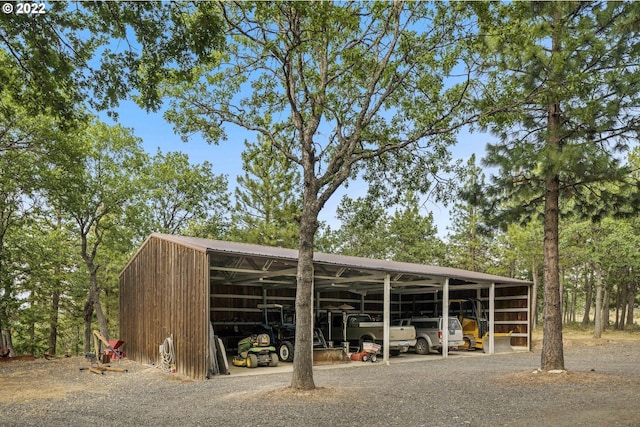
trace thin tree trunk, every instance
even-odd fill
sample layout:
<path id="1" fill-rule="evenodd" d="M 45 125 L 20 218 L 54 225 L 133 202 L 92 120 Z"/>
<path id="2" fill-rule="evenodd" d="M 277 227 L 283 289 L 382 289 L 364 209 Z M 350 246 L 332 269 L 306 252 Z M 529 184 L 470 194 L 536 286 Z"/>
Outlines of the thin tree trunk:
<path id="1" fill-rule="evenodd" d="M 632 281 L 629 285 L 629 293 L 627 297 L 627 312 L 626 325 L 634 325 L 634 308 L 637 290 L 637 284 Z"/>
<path id="2" fill-rule="evenodd" d="M 594 338 L 601 338 L 602 330 L 602 282 L 601 278 L 600 271 L 596 271 L 598 272 L 594 272 L 595 283 L 596 287 L 595 304 L 594 334 Z"/>
<path id="3" fill-rule="evenodd" d="M 620 330 L 624 329 L 624 322 L 626 311 L 625 312 L 626 306 L 625 308 L 626 300 L 626 289 L 623 293 L 622 286 L 617 286 L 616 299 L 615 319 L 614 328 L 616 329 L 620 329 Z"/>
<path id="4" fill-rule="evenodd" d="M 609 313 L 610 299 L 610 290 L 608 286 L 603 286 L 603 292 L 602 315 L 602 329 L 604 330 L 609 329 L 610 325 Z"/>
<path id="5" fill-rule="evenodd" d="M 585 289 L 586 295 L 584 317 L 583 315 L 582 325 L 588 325 L 590 321 L 590 312 L 592 304 L 593 294 L 593 288 L 591 275 L 589 273 L 589 268 L 585 268 Z"/>
<path id="6" fill-rule="evenodd" d="M 84 346 L 83 351 L 85 355 L 91 352 L 91 347 L 93 342 L 92 337 L 92 331 L 93 309 L 94 306 L 92 302 L 89 294 L 85 303 L 83 312 L 84 326 Z"/>
<path id="7" fill-rule="evenodd" d="M 16 356 L 12 342 L 12 337 L 11 332 L 10 330 L 5 328 L 1 330 L 1 335 L 2 347 L 5 348 L 9 349 L 9 356 L 12 357 Z"/>
<path id="8" fill-rule="evenodd" d="M 577 310 L 577 286 L 574 286 L 572 290 L 572 294 L 571 315 L 571 322 L 575 323 L 577 314 L 576 312 Z"/>
<path id="9" fill-rule="evenodd" d="M 53 290 L 51 298 L 51 315 L 49 324 L 50 328 L 49 332 L 48 349 L 48 353 L 54 355 L 56 354 L 57 346 L 58 324 L 59 318 L 59 308 L 60 292 L 57 290 Z"/>
<path id="10" fill-rule="evenodd" d="M 35 322 L 31 321 L 29 324 L 28 328 L 29 344 L 28 346 L 30 355 L 35 355 L 35 344 L 36 340 L 35 335 Z"/>
<path id="11" fill-rule="evenodd" d="M 100 290 L 97 283 L 97 268 L 92 273 L 90 278 L 91 282 L 90 292 L 94 310 L 98 323 L 99 329 L 101 333 L 105 339 L 109 340 L 110 336 L 107 326 L 106 318 L 103 312 L 100 300 Z"/>

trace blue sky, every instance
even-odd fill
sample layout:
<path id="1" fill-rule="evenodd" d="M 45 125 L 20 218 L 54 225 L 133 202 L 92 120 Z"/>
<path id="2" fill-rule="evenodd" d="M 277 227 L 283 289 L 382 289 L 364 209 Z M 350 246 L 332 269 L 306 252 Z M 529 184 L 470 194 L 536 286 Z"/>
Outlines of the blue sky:
<path id="1" fill-rule="evenodd" d="M 125 127 L 132 129 L 134 134 L 142 140 L 145 151 L 152 155 L 156 153 L 158 148 L 164 153 L 171 151 L 179 151 L 187 154 L 191 162 L 195 164 L 207 161 L 213 165 L 213 172 L 218 175 L 222 174 L 227 175 L 230 193 L 237 183 L 236 177 L 242 173 L 242 164 L 240 154 L 244 147 L 244 140 L 252 137 L 238 129 L 228 129 L 228 140 L 222 142 L 218 145 L 209 145 L 201 138 L 195 135 L 187 143 L 183 142 L 179 136 L 174 133 L 173 126 L 164 119 L 161 112 L 155 113 L 147 113 L 131 101 L 122 101 L 117 111 L 119 115 L 118 123 Z M 454 159 L 462 159 L 466 161 L 474 152 L 478 161 L 482 158 L 488 137 L 485 135 L 462 132 L 459 136 L 459 142 L 452 149 Z M 439 236 L 444 237 L 448 234 L 447 228 L 450 224 L 448 209 L 440 204 L 429 202 L 425 208 L 433 213 Z M 339 224 L 335 217 L 336 207 L 347 190 L 341 189 L 331 197 L 320 215 L 320 220 L 325 221 L 334 228 L 338 228 Z M 365 194 L 366 188 L 364 183 L 359 184 L 350 184 L 348 191 L 350 197 L 354 198 Z M 114 123 L 104 114 L 100 114 L 101 119 L 108 123 Z"/>

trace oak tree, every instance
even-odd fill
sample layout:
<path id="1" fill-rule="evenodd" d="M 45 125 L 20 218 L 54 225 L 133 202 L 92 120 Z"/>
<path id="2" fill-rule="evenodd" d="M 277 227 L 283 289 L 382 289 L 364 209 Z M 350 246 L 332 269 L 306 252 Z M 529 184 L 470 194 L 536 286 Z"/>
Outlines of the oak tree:
<path id="1" fill-rule="evenodd" d="M 460 61 L 460 49 L 470 22 L 464 18 L 465 8 L 454 4 L 413 2 L 221 2 L 217 5 L 226 25 L 227 47 L 219 68 L 201 67 L 197 82 L 175 80 L 167 85 L 167 95 L 172 101 L 168 117 L 185 136 L 198 131 L 214 143 L 226 138 L 227 127 L 239 127 L 258 135 L 298 166 L 302 179 L 299 193 L 302 200 L 299 222 L 297 287 L 295 304 L 297 320 L 295 358 L 291 386 L 296 389 L 314 389 L 311 342 L 315 236 L 319 225 L 318 215 L 329 199 L 344 183 L 360 174 L 388 189 L 387 194 L 399 195 L 405 188 L 424 192 L 429 186 L 430 178 L 447 157 L 447 148 L 452 142 L 452 132 L 461 126 L 465 119 L 460 115 L 470 82 L 468 67 Z M 459 74 L 454 81 L 444 81 L 455 72 Z"/>

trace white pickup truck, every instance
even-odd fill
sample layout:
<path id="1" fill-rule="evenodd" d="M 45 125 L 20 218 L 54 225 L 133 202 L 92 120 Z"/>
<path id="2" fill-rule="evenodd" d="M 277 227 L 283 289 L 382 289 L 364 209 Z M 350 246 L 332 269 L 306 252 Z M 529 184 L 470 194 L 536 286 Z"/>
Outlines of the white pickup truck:
<path id="1" fill-rule="evenodd" d="M 374 342 L 383 346 L 384 327 L 383 322 L 377 321 L 373 321 L 370 315 L 366 314 L 350 314 L 346 316 L 346 338 L 350 345 L 356 345 L 361 347 L 363 342 Z M 414 326 L 390 326 L 389 331 L 390 335 L 389 342 L 390 355 L 396 356 L 403 352 L 407 352 L 409 348 L 415 346 L 416 342 L 416 332 Z M 343 337 L 345 333 L 344 326 L 341 321 L 338 325 L 334 322 L 332 326 L 332 335 L 335 339 Z"/>

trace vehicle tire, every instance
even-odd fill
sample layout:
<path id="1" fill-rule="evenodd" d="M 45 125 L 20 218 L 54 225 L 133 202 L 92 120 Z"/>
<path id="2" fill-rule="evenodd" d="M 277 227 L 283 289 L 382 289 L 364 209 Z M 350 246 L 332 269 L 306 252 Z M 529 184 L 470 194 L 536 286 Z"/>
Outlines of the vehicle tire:
<path id="1" fill-rule="evenodd" d="M 269 366 L 272 367 L 277 367 L 279 361 L 278 354 L 274 352 L 271 352 L 270 355 L 270 361 Z"/>
<path id="2" fill-rule="evenodd" d="M 419 338 L 416 343 L 415 347 L 415 351 L 416 353 L 421 355 L 425 355 L 429 353 L 429 344 L 426 339 L 422 338 Z"/>
<path id="3" fill-rule="evenodd" d="M 372 362 L 376 362 L 377 361 L 377 357 L 376 354 L 372 354 L 370 358 L 371 363 Z"/>
<path id="4" fill-rule="evenodd" d="M 399 356 L 400 354 L 400 350 L 394 349 L 395 350 L 390 350 L 390 355 L 396 357 L 394 356 Z"/>
<path id="5" fill-rule="evenodd" d="M 292 362 L 294 357 L 294 345 L 289 341 L 285 341 L 280 344 L 280 345 L 278 349 L 278 355 L 280 360 L 286 362 Z"/>
<path id="6" fill-rule="evenodd" d="M 362 362 L 367 362 L 369 359 L 369 355 L 367 354 L 363 354 L 362 358 Z"/>
<path id="7" fill-rule="evenodd" d="M 258 359 L 256 355 L 254 354 L 249 354 L 247 358 L 247 367 L 250 368 L 257 368 L 258 366 Z"/>
<path id="8" fill-rule="evenodd" d="M 464 339 L 464 343 L 465 343 L 461 348 L 471 351 L 476 350 L 475 345 L 475 340 L 473 340 L 470 338 L 465 336 Z"/>

